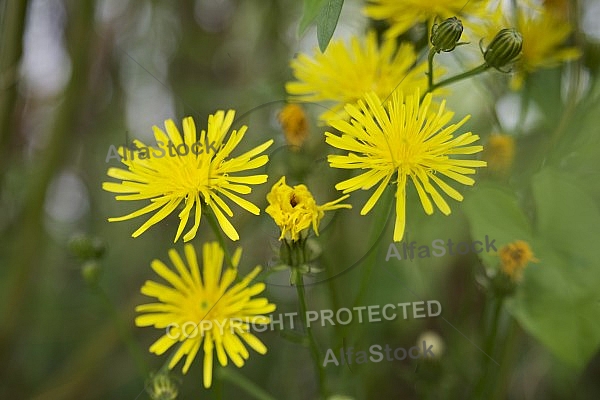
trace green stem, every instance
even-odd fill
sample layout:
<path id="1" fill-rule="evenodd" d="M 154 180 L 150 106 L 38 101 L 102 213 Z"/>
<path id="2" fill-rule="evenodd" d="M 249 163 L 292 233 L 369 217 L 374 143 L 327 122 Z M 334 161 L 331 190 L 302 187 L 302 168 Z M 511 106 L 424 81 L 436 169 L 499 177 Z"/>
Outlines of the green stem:
<path id="1" fill-rule="evenodd" d="M 300 317 L 302 322 L 306 329 L 309 342 L 309 346 L 316 371 L 317 370 L 319 391 L 322 398 L 327 398 L 326 378 L 324 369 L 321 363 L 320 353 L 311 328 L 306 319 L 307 310 L 307 306 L 304 287 L 303 276 L 296 268 L 292 268 L 293 283 L 295 284 L 299 301 L 300 309 Z"/>
<path id="2" fill-rule="evenodd" d="M 474 398 L 478 399 L 483 398 L 486 390 L 485 382 L 489 372 L 491 357 L 493 357 L 493 352 L 498 330 L 498 326 L 503 304 L 504 297 L 502 297 L 498 299 L 497 298 L 492 315 L 491 328 L 486 340 L 484 348 L 484 358 L 482 372 L 475 391 L 476 394 Z"/>
<path id="3" fill-rule="evenodd" d="M 9 163 L 9 153 L 8 148 L 10 135 L 15 131 L 11 129 L 18 96 L 17 86 L 18 78 L 18 65 L 22 55 L 23 41 L 23 36 L 28 2 L 24 0 L 20 1 L 5 1 L 0 7 L 4 8 L 0 13 L 2 15 L 0 23 L 0 36 L 2 40 L 0 44 L 0 94 L 0 139 L 0 183 Z"/>
<path id="4" fill-rule="evenodd" d="M 234 268 L 233 264 L 232 257 L 227 246 L 225 242 L 224 237 L 219 227 L 215 217 L 212 212 L 206 211 L 204 214 L 208 220 L 211 227 L 219 243 L 225 254 L 227 263 L 229 268 Z"/>
<path id="5" fill-rule="evenodd" d="M 428 91 L 425 94 L 433 91 L 439 88 L 464 79 L 477 75 L 487 70 L 489 67 L 486 62 L 470 70 L 454 76 L 441 81 L 429 87 Z"/>
<path id="6" fill-rule="evenodd" d="M 94 286 L 94 290 L 102 300 L 108 312 L 110 317 L 122 340 L 125 344 L 130 354 L 134 360 L 139 372 L 144 380 L 149 374 L 149 369 L 144 359 L 144 354 L 134 338 L 131 331 L 124 322 L 115 306 L 101 286 Z"/>
<path id="7" fill-rule="evenodd" d="M 69 18 L 65 35 L 72 64 L 71 78 L 65 89 L 60 105 L 56 113 L 46 148 L 40 156 L 32 165 L 32 176 L 27 183 L 27 196 L 23 203 L 16 232 L 11 233 L 8 259 L 5 264 L 3 294 L 0 309 L 0 359 L 10 359 L 9 353 L 12 349 L 13 338 L 23 322 L 23 306 L 33 281 L 32 277 L 36 277 L 35 283 L 44 280 L 37 272 L 40 264 L 38 257 L 44 250 L 43 223 L 44 203 L 48 187 L 55 174 L 68 159 L 69 149 L 74 140 L 69 135 L 77 131 L 76 127 L 89 104 L 87 86 L 92 58 L 90 50 L 94 48 L 92 27 L 94 18 L 94 2 L 68 2 Z M 10 364 L 4 363 L 0 368 L 0 375 Z M 12 5 L 22 2 L 7 2 Z M 0 94 L 0 100 L 5 99 Z"/>
<path id="8" fill-rule="evenodd" d="M 433 63 L 434 57 L 436 53 L 433 47 L 429 50 L 428 59 L 428 92 L 430 92 L 433 90 L 434 82 L 433 84 L 434 79 L 433 74 Z"/>
<path id="9" fill-rule="evenodd" d="M 512 366 L 516 360 L 518 352 L 514 351 L 519 338 L 519 330 L 514 318 L 511 318 L 507 330 L 506 341 L 500 346 L 502 355 L 498 360 L 501 364 L 500 370 L 498 373 L 496 381 L 496 385 L 497 391 L 496 389 L 489 400 L 499 400 L 507 397 L 508 381 L 511 371 L 515 371 Z"/>
<path id="10" fill-rule="evenodd" d="M 529 111 L 530 97 L 530 87 L 531 85 L 530 80 L 526 80 L 524 89 L 521 94 L 521 97 L 519 117 L 517 124 L 514 130 L 519 133 L 523 133 L 524 132 L 523 128 L 525 124 L 527 115 Z"/>
<path id="11" fill-rule="evenodd" d="M 261 400 L 276 400 L 261 388 L 241 374 L 237 371 L 231 368 L 219 368 L 217 371 L 217 375 L 224 380 L 234 384 L 256 399 Z"/>

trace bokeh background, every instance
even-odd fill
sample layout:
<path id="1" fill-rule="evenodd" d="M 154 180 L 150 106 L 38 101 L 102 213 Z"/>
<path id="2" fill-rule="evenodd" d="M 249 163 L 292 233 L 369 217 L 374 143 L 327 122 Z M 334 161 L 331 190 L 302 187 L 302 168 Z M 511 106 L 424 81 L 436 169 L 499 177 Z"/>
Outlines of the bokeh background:
<path id="1" fill-rule="evenodd" d="M 152 143 L 151 126 L 190 115 L 204 128 L 208 114 L 220 109 L 237 110 L 235 126 L 249 125 L 245 150 L 273 137 L 268 183 L 255 189 L 249 198 L 264 211 L 268 189 L 285 173 L 291 183 L 306 182 L 320 204 L 338 197 L 333 185 L 348 175 L 329 168 L 323 157 L 330 152 L 315 117 L 323 111 L 320 105 L 305 105 L 310 117 L 310 137 L 300 153 L 288 149 L 277 116 L 286 99 L 284 84 L 292 78 L 289 61 L 297 52 L 311 52 L 318 45 L 314 26 L 298 37 L 302 2 L 266 0 L 97 1 L 55 0 L 2 0 L 0 10 L 0 399 L 145 399 L 146 370 L 158 370 L 166 360 L 146 351 L 161 332 L 134 327 L 134 307 L 147 301 L 138 291 L 146 279 L 156 279 L 149 265 L 154 258 L 165 259 L 172 242 L 178 219 L 174 214 L 136 239 L 129 237 L 142 220 L 108 224 L 107 218 L 133 211 L 136 206 L 117 201 L 101 188 L 108 168 L 119 162 L 106 159 L 110 145 L 120 146 L 135 138 Z M 600 94 L 597 71 L 600 60 L 600 1 L 579 0 L 575 40 L 584 53 L 578 61 L 534 74 L 527 85 L 527 95 L 507 89 L 507 77 L 497 72 L 451 87 L 447 104 L 459 115 L 473 115 L 466 128 L 480 134 L 484 143 L 495 130 L 517 133 L 515 162 L 508 176 L 479 173 L 475 187 L 464 190 L 466 200 L 449 216 L 425 216 L 414 192 L 409 194 L 407 235 L 423 245 L 435 239 L 474 240 L 488 235 L 502 244 L 518 239 L 528 240 L 540 262 L 503 311 L 491 370 L 489 399 L 600 399 L 600 294 L 599 236 Z M 385 261 L 392 233 L 385 201 L 365 218 L 358 213 L 368 194 L 359 192 L 350 199 L 355 208 L 328 215 L 322 235 L 314 243 L 321 253 L 307 293 L 310 310 L 430 300 L 440 301 L 444 317 L 351 325 L 345 328 L 317 327 L 315 331 L 321 351 L 349 346 L 364 350 L 373 344 L 410 348 L 427 332 L 433 332 L 444 350 L 436 361 L 408 360 L 326 368 L 331 393 L 358 399 L 389 398 L 468 398 L 483 369 L 482 352 L 486 338 L 488 293 L 479 281 L 482 269 L 497 266 L 497 257 L 468 255 L 415 261 Z M 317 399 L 315 377 L 308 350 L 278 331 L 259 334 L 269 350 L 265 357 L 254 353 L 239 372 L 277 399 Z M 275 266 L 279 232 L 268 216 L 237 212 L 234 219 L 244 250 L 241 269 L 246 274 L 254 265 Z M 200 357 L 184 377 L 176 367 L 180 399 L 253 397 L 225 381 L 207 392 L 202 388 Z M 83 235 L 104 245 L 97 290 L 85 282 L 82 263 L 69 248 L 74 235 Z M 297 311 L 295 290 L 289 286 L 289 272 L 283 271 L 270 275 L 266 294 L 280 312 Z M 369 22 L 361 12 L 363 1 L 346 0 L 334 38 L 362 33 Z M 193 245 L 215 238 L 204 223 Z M 451 56 L 443 61 L 450 70 L 461 67 Z M 465 52 L 478 52 L 475 44 Z M 528 105 L 523 116 L 523 97 Z"/>

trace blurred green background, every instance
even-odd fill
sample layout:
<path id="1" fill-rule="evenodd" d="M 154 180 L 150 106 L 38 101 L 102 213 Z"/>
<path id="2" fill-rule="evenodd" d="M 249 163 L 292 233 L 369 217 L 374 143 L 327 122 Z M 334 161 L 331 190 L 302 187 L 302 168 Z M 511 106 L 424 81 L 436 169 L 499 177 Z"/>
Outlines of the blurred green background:
<path id="1" fill-rule="evenodd" d="M 207 116 L 220 108 L 237 110 L 235 126 L 250 126 L 241 152 L 273 137 L 268 183 L 255 189 L 248 198 L 264 210 L 268 189 L 285 173 L 289 184 L 307 183 L 320 205 L 339 196 L 333 186 L 348 174 L 329 168 L 323 158 L 330 152 L 323 140 L 324 129 L 312 117 L 310 139 L 299 154 L 288 150 L 276 116 L 285 102 L 284 83 L 292 78 L 288 63 L 296 52 L 311 52 L 317 43 L 314 27 L 298 38 L 302 2 L 265 0 L 97 1 L 55 0 L 2 0 L 0 8 L 0 399 L 148 399 L 136 357 L 150 370 L 158 370 L 166 360 L 146 351 L 162 332 L 134 327 L 134 306 L 148 301 L 138 291 L 146 279 L 157 279 L 149 266 L 154 258 L 166 260 L 171 243 L 179 220 L 173 214 L 136 239 L 129 237 L 144 219 L 108 224 L 107 217 L 123 215 L 137 208 L 137 204 L 123 204 L 101 189 L 108 168 L 119 164 L 106 158 L 110 145 L 120 146 L 133 138 L 152 144 L 151 126 L 190 115 L 204 128 Z M 516 136 L 516 160 L 509 177 L 480 172 L 475 187 L 461 190 L 465 197 L 449 217 L 424 215 L 414 190 L 409 190 L 407 235 L 423 245 L 435 239 L 474 240 L 489 235 L 501 245 L 519 239 L 529 241 L 539 261 L 527 269 L 523 284 L 505 303 L 492 356 L 498 363 L 486 367 L 482 351 L 489 326 L 490 295 L 478 282 L 483 270 L 497 267 L 497 255 L 470 255 L 425 260 L 385 261 L 393 230 L 383 201 L 366 218 L 358 214 L 369 193 L 352 195 L 353 210 L 337 212 L 323 220 L 328 226 L 315 243 L 322 253 L 317 266 L 323 269 L 307 289 L 309 310 L 431 300 L 442 303 L 442 317 L 314 328 L 321 351 L 349 346 L 364 350 L 373 344 L 410 347 L 427 331 L 436 332 L 445 348 L 437 361 L 408 360 L 326 368 L 330 392 L 358 399 L 471 398 L 484 368 L 488 368 L 486 399 L 600 399 L 600 270 L 598 238 L 600 187 L 600 89 L 598 75 L 600 33 L 593 19 L 600 17 L 600 1 L 582 1 L 577 40 L 585 55 L 575 63 L 533 74 L 524 92 L 509 92 L 505 76 L 497 73 L 453 86 L 447 103 L 458 115 L 473 114 L 467 128 L 481 135 L 483 143 L 499 128 Z M 269 349 L 265 357 L 254 353 L 239 372 L 277 399 L 317 399 L 314 371 L 307 348 L 285 339 L 278 331 L 259 334 Z M 264 212 L 257 218 L 236 208 L 235 222 L 244 252 L 240 269 L 245 274 L 256 265 L 274 266 L 280 232 Z M 88 286 L 82 276 L 82 264 L 69 249 L 68 242 L 78 233 L 103 241 L 106 255 L 99 261 L 101 294 Z M 253 397 L 225 381 L 206 392 L 201 386 L 201 357 L 197 358 L 187 375 L 180 378 L 180 399 Z M 298 310 L 295 294 L 286 271 L 270 274 L 266 294 L 281 313 Z M 345 1 L 335 38 L 362 32 L 367 21 L 361 14 L 362 1 Z M 196 246 L 215 237 L 205 222 L 192 243 Z M 313 117 L 323 111 L 317 105 L 305 106 Z M 523 125 L 518 123 L 524 100 L 528 104 Z M 137 349 L 125 344 L 129 334 Z"/>

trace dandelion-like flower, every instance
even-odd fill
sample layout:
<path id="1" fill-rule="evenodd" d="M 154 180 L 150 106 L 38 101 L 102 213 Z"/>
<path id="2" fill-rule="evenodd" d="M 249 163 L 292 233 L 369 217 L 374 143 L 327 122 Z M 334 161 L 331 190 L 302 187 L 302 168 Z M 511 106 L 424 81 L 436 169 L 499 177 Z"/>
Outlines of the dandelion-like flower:
<path id="1" fill-rule="evenodd" d="M 270 215 L 281 230 L 281 235 L 279 240 L 286 238 L 296 242 L 305 234 L 312 225 L 313 230 L 318 237 L 319 233 L 318 229 L 320 222 L 325 215 L 325 211 L 329 211 L 344 208 L 351 208 L 350 204 L 337 204 L 349 197 L 349 195 L 345 195 L 333 201 L 318 206 L 313 196 L 306 186 L 302 184 L 291 187 L 286 184 L 286 180 L 284 175 L 278 182 L 274 184 L 269 194 L 267 194 L 267 200 L 269 204 L 265 211 Z"/>
<path id="2" fill-rule="evenodd" d="M 435 18 L 446 19 L 454 16 L 471 14 L 478 15 L 482 12 L 481 1 L 477 0 L 472 1 L 462 0 L 370 0 L 368 4 L 364 9 L 364 13 L 369 17 L 376 20 L 383 20 L 388 22 L 390 26 L 385 32 L 385 36 L 389 38 L 394 38 L 404 33 L 416 24 L 434 20 Z"/>
<path id="3" fill-rule="evenodd" d="M 331 167 L 337 168 L 367 170 L 359 175 L 336 184 L 336 189 L 349 193 L 360 189 L 366 190 L 379 185 L 361 210 L 361 215 L 368 214 L 389 184 L 396 184 L 396 216 L 393 241 L 402 241 L 405 229 L 406 188 L 409 178 L 415 187 L 425 212 L 430 215 L 434 210 L 431 200 L 441 212 L 447 215 L 451 213 L 450 207 L 437 188 L 457 201 L 462 201 L 463 196 L 441 178 L 445 177 L 465 185 L 474 185 L 474 179 L 465 175 L 475 174 L 475 168 L 487 166 L 484 161 L 453 158 L 458 155 L 474 154 L 483 151 L 482 145 L 470 145 L 480 138 L 470 132 L 454 137 L 453 133 L 461 127 L 470 116 L 466 116 L 458 123 L 446 126 L 453 116 L 452 112 L 445 110 L 445 99 L 434 114 L 430 110 L 432 96 L 428 93 L 421 104 L 418 92 L 406 97 L 396 91 L 386 107 L 375 93 L 370 93 L 356 105 L 346 105 L 346 110 L 351 117 L 351 121 L 339 120 L 330 121 L 331 126 L 341 132 L 341 136 L 326 131 L 326 142 L 336 148 L 347 151 L 348 155 L 329 155 L 328 159 Z"/>
<path id="4" fill-rule="evenodd" d="M 375 31 L 371 31 L 363 38 L 353 37 L 348 46 L 339 40 L 332 40 L 324 54 L 316 50 L 313 58 L 301 53 L 290 62 L 295 81 L 286 83 L 286 91 L 294 101 L 309 102 L 327 102 L 331 104 L 330 110 L 321 114 L 320 118 L 323 122 L 333 118 L 345 118 L 343 108 L 346 103 L 355 103 L 367 93 L 373 91 L 383 98 L 389 95 L 396 89 L 412 91 L 418 88 L 423 90 L 427 89 L 427 62 L 422 62 L 416 65 L 417 57 L 413 46 L 405 42 L 398 47 L 394 39 L 386 40 L 379 47 Z M 436 67 L 435 76 L 440 76 L 444 71 Z"/>
<path id="5" fill-rule="evenodd" d="M 180 221 L 174 242 L 178 240 L 188 222 L 193 208 L 195 207 L 193 225 L 183 237 L 184 242 L 194 238 L 198 230 L 201 218 L 202 206 L 208 206 L 216 217 L 221 228 L 231 240 L 239 240 L 239 235 L 227 217 L 232 217 L 234 213 L 221 197 L 226 197 L 244 209 L 256 215 L 260 214 L 260 208 L 239 196 L 251 193 L 250 185 L 265 183 L 268 175 L 253 175 L 241 176 L 237 174 L 263 166 L 268 162 L 268 155 L 258 155 L 266 150 L 274 141 L 270 140 L 237 157 L 229 156 L 244 137 L 247 127 L 243 126 L 238 130 L 233 130 L 226 141 L 226 136 L 232 124 L 235 113 L 232 109 L 226 112 L 219 111 L 209 116 L 207 132 L 203 130 L 198 137 L 193 119 L 187 116 L 183 121 L 183 138 L 172 119 L 165 121 L 166 133 L 158 127 L 153 127 L 155 139 L 160 147 L 156 149 L 147 147 L 137 139 L 134 144 L 145 152 L 140 151 L 137 159 L 125 159 L 121 161 L 129 169 L 112 168 L 108 169 L 108 175 L 113 178 L 123 180 L 119 183 L 109 182 L 103 183 L 103 189 L 110 192 L 117 193 L 116 200 L 148 200 L 150 204 L 136 211 L 121 217 L 109 218 L 109 222 L 128 220 L 155 211 L 153 215 L 133 233 L 131 237 L 137 237 L 153 225 L 167 217 L 183 202 L 185 207 L 178 213 Z M 122 156 L 126 150 L 122 148 L 120 152 Z M 168 154 L 165 148 L 168 144 L 169 149 Z"/>
<path id="6" fill-rule="evenodd" d="M 298 104 L 288 104 L 283 107 L 278 116 L 279 121 L 282 127 L 286 141 L 291 146 L 293 151 L 297 151 L 301 147 L 308 137 L 309 130 L 308 119 L 304 109 Z"/>
<path id="7" fill-rule="evenodd" d="M 513 282 L 517 282 L 521 280 L 523 271 L 529 262 L 538 262 L 533 253 L 528 243 L 522 240 L 518 240 L 501 247 L 498 253 L 500 258 L 502 272 L 510 278 Z"/>
<path id="8" fill-rule="evenodd" d="M 523 38 L 522 56 L 517 65 L 517 70 L 511 82 L 512 89 L 519 89 L 527 75 L 541 68 L 551 68 L 559 65 L 563 62 L 575 59 L 581 55 L 579 48 L 563 46 L 572 31 L 569 22 L 546 9 L 539 13 L 519 13 L 518 20 L 518 29 Z"/>
<path id="9" fill-rule="evenodd" d="M 222 366 L 226 366 L 229 358 L 238 367 L 242 367 L 249 355 L 246 345 L 263 355 L 268 349 L 250 330 L 250 325 L 262 325 L 270 323 L 270 318 L 264 315 L 275 311 L 275 305 L 268 302 L 266 298 L 252 298 L 265 290 L 265 283 L 251 283 L 261 270 L 258 266 L 237 283 L 233 284 L 238 273 L 237 268 L 241 254 L 241 248 L 233 256 L 233 268 L 229 268 L 222 274 L 224 251 L 217 242 L 203 244 L 203 264 L 201 273 L 194 247 L 187 243 L 184 248 L 187 266 L 175 249 L 169 250 L 169 257 L 176 269 L 176 273 L 159 260 L 154 260 L 151 265 L 153 270 L 171 286 L 147 280 L 141 289 L 143 295 L 157 298 L 158 302 L 140 305 L 135 310 L 143 314 L 135 318 L 135 324 L 140 327 L 153 326 L 159 329 L 166 329 L 166 333 L 150 346 L 149 351 L 159 356 L 175 345 L 180 344 L 167 366 L 170 370 L 186 355 L 186 359 L 183 368 L 185 374 L 202 346 L 204 355 L 203 372 L 203 383 L 205 388 L 212 386 L 213 352 Z"/>
<path id="10" fill-rule="evenodd" d="M 492 134 L 488 139 L 488 141 L 482 154 L 482 159 L 486 161 L 489 170 L 498 173 L 505 173 L 509 171 L 513 163 L 515 154 L 515 141 L 512 136 L 503 134 Z"/>
<path id="11" fill-rule="evenodd" d="M 522 38 L 522 46 L 521 53 L 514 66 L 514 72 L 510 84 L 512 89 L 517 90 L 521 88 L 527 75 L 540 69 L 556 67 L 564 62 L 576 59 L 581 55 L 581 51 L 575 47 L 565 46 L 565 43 L 572 31 L 572 27 L 562 15 L 558 15 L 553 9 L 547 6 L 539 7 L 527 3 L 518 9 L 517 17 L 512 16 L 515 11 L 511 12 L 505 7 L 500 6 L 490 11 L 487 18 L 481 19 L 481 23 L 470 25 L 476 36 L 483 38 L 483 44 L 489 44 L 498 31 L 507 27 L 514 26 L 513 20 L 517 22 L 515 28 Z"/>

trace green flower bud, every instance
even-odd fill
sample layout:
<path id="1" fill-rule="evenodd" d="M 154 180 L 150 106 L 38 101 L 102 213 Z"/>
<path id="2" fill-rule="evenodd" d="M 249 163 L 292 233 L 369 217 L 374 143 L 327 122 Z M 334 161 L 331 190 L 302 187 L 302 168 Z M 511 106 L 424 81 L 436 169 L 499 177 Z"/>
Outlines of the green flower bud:
<path id="1" fill-rule="evenodd" d="M 96 261 L 87 261 L 82 267 L 82 274 L 84 279 L 88 285 L 93 287 L 97 285 L 99 281 L 102 270 L 100 264 Z"/>
<path id="2" fill-rule="evenodd" d="M 98 238 L 92 238 L 84 234 L 77 234 L 70 239 L 68 244 L 69 248 L 74 255 L 82 261 L 101 259 L 105 251 L 105 244 Z"/>
<path id="3" fill-rule="evenodd" d="M 505 28 L 500 31 L 494 38 L 489 45 L 487 49 L 483 51 L 484 59 L 487 65 L 503 72 L 501 68 L 516 60 L 520 53 L 521 53 L 523 41 L 522 36 L 517 30 Z"/>
<path id="4" fill-rule="evenodd" d="M 460 20 L 456 17 L 451 17 L 438 24 L 433 25 L 431 33 L 431 43 L 435 51 L 438 53 L 442 51 L 447 52 L 454 50 L 459 41 L 463 31 L 463 26 Z"/>

